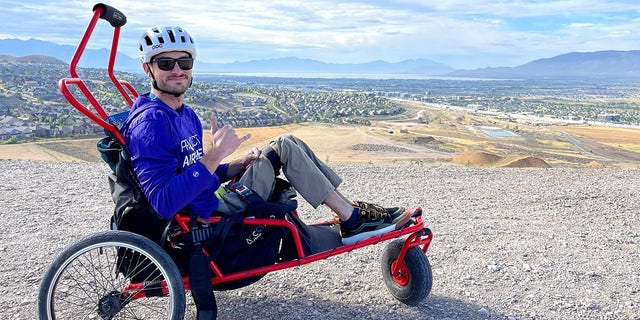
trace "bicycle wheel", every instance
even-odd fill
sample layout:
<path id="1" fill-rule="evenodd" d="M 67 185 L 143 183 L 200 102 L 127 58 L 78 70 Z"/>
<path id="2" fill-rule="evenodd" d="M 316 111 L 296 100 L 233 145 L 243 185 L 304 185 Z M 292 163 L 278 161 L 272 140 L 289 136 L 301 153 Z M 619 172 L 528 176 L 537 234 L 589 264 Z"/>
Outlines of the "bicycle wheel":
<path id="1" fill-rule="evenodd" d="M 185 311 L 185 291 L 181 276 L 175 264 L 164 250 L 150 240 L 140 235 L 124 231 L 106 231 L 88 236 L 65 249 L 53 262 L 43 277 L 40 287 L 38 301 L 39 319 L 73 320 L 86 319 L 167 319 L 174 320 L 183 319 Z"/>
<path id="2" fill-rule="evenodd" d="M 388 244 L 384 251 L 381 263 L 383 279 L 388 291 L 398 300 L 408 305 L 415 305 L 423 301 L 430 293 L 432 286 L 432 271 L 428 259 L 420 247 L 412 247 L 407 250 L 404 260 L 404 266 L 399 269 L 395 275 L 392 271 L 396 264 L 404 243 L 404 239 L 396 239 Z"/>

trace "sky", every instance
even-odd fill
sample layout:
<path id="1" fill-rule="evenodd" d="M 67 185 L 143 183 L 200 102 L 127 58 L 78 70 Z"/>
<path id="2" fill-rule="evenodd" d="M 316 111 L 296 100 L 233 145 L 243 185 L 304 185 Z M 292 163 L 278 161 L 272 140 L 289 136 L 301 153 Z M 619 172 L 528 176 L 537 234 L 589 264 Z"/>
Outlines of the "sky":
<path id="1" fill-rule="evenodd" d="M 398 62 L 409 59 L 428 59 L 460 69 L 521 65 L 540 58 L 547 58 L 570 52 L 586 52 L 608 50 L 640 50 L 640 0 L 514 0 L 372 0 L 350 1 L 326 0 L 322 1 L 248 0 L 133 1 L 115 0 L 106 3 L 122 11 L 127 17 L 127 23 L 121 30 L 119 51 L 132 57 L 137 57 L 137 41 L 147 27 L 163 24 L 178 25 L 188 30 L 197 43 L 199 61 L 221 63 L 289 57 L 318 60 L 328 63 L 364 63 L 377 60 Z M 14 1 L 0 0 L 1 39 L 11 38 L 44 40 L 60 44 L 77 45 L 92 15 L 93 2 L 62 0 L 30 0 Z M 111 47 L 112 28 L 106 21 L 100 20 L 88 45 L 92 49 Z"/>

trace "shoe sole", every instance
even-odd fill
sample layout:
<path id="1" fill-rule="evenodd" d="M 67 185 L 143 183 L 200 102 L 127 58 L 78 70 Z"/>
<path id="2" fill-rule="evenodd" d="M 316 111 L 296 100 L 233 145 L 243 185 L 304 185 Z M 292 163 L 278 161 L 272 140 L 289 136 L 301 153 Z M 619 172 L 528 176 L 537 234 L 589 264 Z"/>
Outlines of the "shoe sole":
<path id="1" fill-rule="evenodd" d="M 409 214 L 405 211 L 401 217 L 397 218 L 396 223 L 380 229 L 358 233 L 352 236 L 347 238 L 343 238 L 342 241 L 344 245 L 351 244 L 372 237 L 376 236 L 393 231 L 399 229 L 409 222 L 410 218 L 411 218 Z"/>

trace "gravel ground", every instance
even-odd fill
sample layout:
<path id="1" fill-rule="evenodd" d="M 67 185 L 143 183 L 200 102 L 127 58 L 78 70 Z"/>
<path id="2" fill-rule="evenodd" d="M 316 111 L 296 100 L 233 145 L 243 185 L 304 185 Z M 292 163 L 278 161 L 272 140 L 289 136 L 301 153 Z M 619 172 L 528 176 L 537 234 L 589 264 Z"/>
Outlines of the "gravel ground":
<path id="1" fill-rule="evenodd" d="M 551 168 L 547 169 L 478 169 L 462 167 L 435 167 L 335 166 L 336 171 L 346 179 L 341 191 L 349 197 L 388 205 L 421 206 L 435 237 L 428 253 L 434 276 L 433 289 L 429 297 L 417 307 L 405 306 L 392 298 L 382 281 L 379 262 L 385 244 L 379 244 L 296 268 L 271 273 L 256 284 L 236 290 L 216 293 L 220 310 L 218 319 L 640 319 L 640 183 L 640 170 Z M 67 163 L 0 160 L 0 214 L 5 229 L 0 236 L 0 313 L 3 319 L 35 319 L 39 281 L 46 268 L 61 250 L 80 237 L 107 228 L 112 207 L 106 179 L 107 166 L 95 163 Z M 331 216 L 326 207 L 315 211 L 303 202 L 298 211 L 311 223 Z M 190 303 L 187 318 L 193 318 L 194 307 Z"/>

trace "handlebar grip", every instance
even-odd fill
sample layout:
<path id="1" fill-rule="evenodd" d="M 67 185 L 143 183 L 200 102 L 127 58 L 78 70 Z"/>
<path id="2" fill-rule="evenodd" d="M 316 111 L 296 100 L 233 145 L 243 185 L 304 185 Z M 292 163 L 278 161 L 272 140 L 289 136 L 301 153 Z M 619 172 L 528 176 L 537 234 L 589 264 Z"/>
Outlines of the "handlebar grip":
<path id="1" fill-rule="evenodd" d="M 102 12 L 100 18 L 105 20 L 109 22 L 113 27 L 121 27 L 125 25 L 127 21 L 126 17 L 123 13 L 111 6 L 101 3 L 97 3 L 93 8 L 94 13 L 98 8 L 102 8 Z"/>

